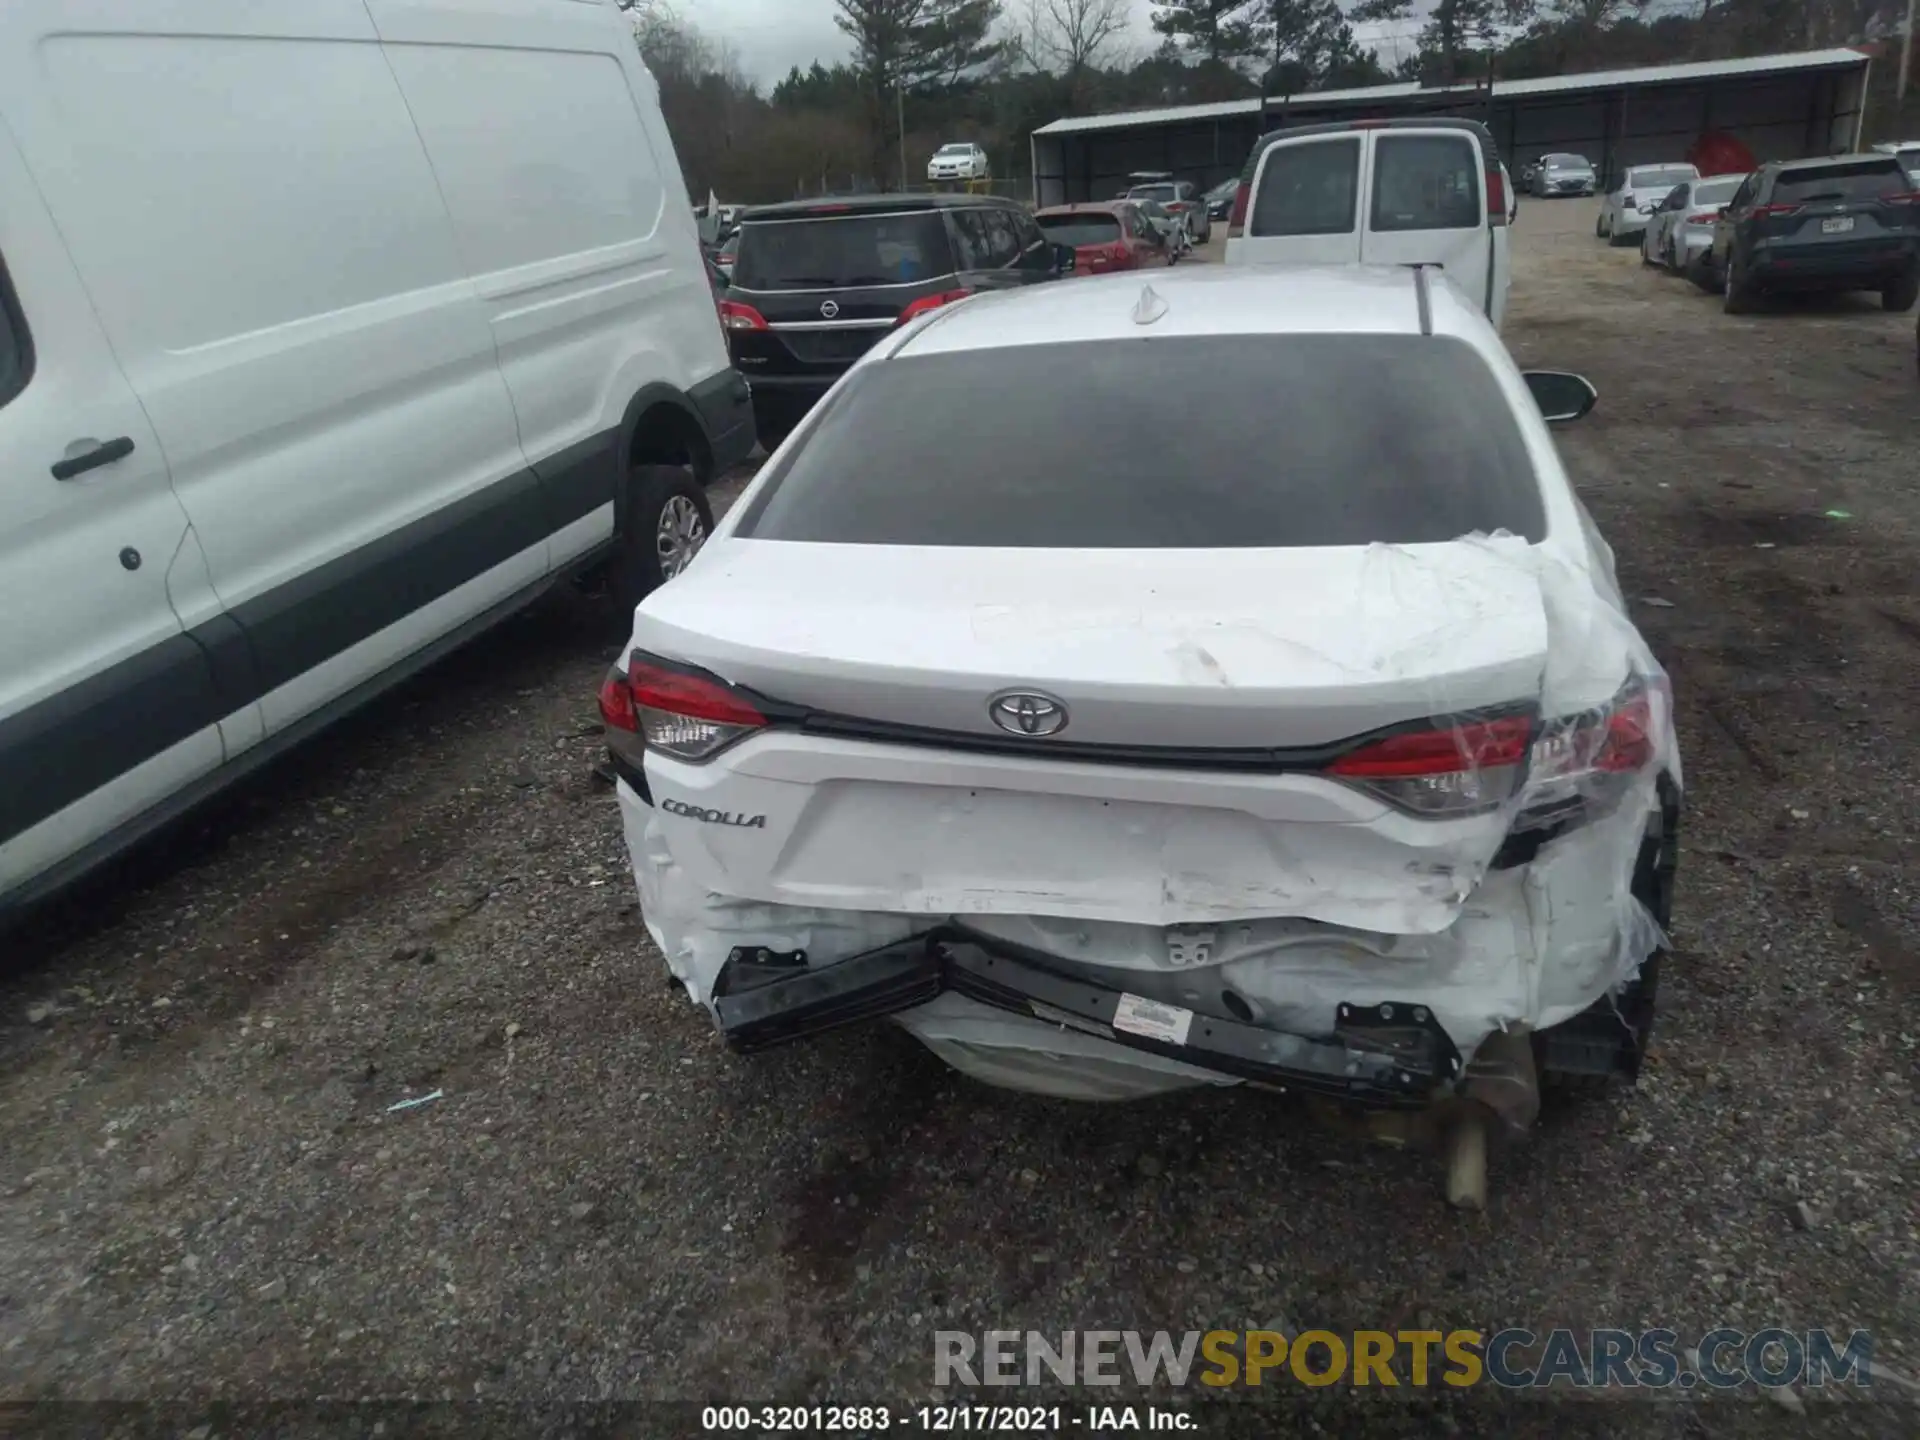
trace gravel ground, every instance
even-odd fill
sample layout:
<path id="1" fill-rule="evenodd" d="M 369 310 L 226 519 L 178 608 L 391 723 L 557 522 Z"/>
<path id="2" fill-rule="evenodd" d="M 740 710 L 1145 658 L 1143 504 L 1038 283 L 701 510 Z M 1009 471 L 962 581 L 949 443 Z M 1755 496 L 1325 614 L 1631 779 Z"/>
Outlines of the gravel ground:
<path id="1" fill-rule="evenodd" d="M 748 1061 L 727 1056 L 703 1017 L 670 991 L 641 925 L 610 793 L 595 781 L 594 691 L 621 629 L 590 596 L 561 595 L 382 702 L 13 938 L 0 992 L 0 1401 L 173 1400 L 180 1431 L 210 1401 L 419 1400 L 535 1405 L 677 1399 L 920 1403 L 930 1396 L 933 1329 L 1550 1326 L 1869 1328 L 1884 1362 L 1920 1374 L 1920 953 L 1914 829 L 1920 810 L 1920 497 L 1912 323 L 1855 298 L 1729 319 L 1712 299 L 1592 240 L 1589 204 L 1523 202 L 1509 340 L 1522 362 L 1583 370 L 1603 400 L 1562 444 L 1677 690 L 1690 795 L 1671 964 L 1651 1070 L 1635 1092 L 1549 1113 L 1533 1136 L 1496 1154 L 1488 1214 L 1448 1212 L 1432 1156 L 1368 1146 L 1271 1097 L 1245 1093 L 1090 1109 L 997 1094 L 956 1079 L 896 1030 L 874 1026 Z M 1920 1408 L 1747 1397 L 1548 1406 L 1453 1394 L 1387 1402 L 1289 1387 L 1260 1410 L 1201 1406 L 1203 1431 L 1256 1433 L 1283 1414 L 1321 1433 L 1916 1434 Z M 693 1428 L 686 1414 L 615 1412 L 640 1431 Z M 457 1429 L 550 1412 L 457 1410 Z"/>

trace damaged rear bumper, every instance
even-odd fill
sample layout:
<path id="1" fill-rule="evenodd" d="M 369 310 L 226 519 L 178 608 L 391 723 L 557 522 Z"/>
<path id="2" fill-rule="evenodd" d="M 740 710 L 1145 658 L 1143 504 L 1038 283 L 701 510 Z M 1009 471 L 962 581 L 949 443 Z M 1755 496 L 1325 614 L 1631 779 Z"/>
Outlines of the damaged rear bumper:
<path id="1" fill-rule="evenodd" d="M 1339 1004 L 1330 1036 L 1307 1036 L 1194 1012 L 1055 970 L 1020 948 L 956 926 L 944 926 L 812 970 L 803 953 L 743 947 L 732 951 L 716 979 L 711 1006 L 729 1045 L 748 1053 L 799 1040 L 841 1026 L 914 1009 L 950 991 L 984 1005 L 1233 1079 L 1335 1098 L 1354 1106 L 1417 1109 L 1461 1078 L 1462 1058 L 1442 1025 L 1426 1007 L 1411 1003 Z"/>

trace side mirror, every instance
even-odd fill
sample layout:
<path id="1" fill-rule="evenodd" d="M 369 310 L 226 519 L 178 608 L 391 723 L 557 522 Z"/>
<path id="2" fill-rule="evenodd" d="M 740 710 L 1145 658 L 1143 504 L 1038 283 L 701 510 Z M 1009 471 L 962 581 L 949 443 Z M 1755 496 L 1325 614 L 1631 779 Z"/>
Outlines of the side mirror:
<path id="1" fill-rule="evenodd" d="M 1074 246 L 1063 244 L 1054 244 L 1053 249 L 1055 268 L 1061 274 L 1074 272 L 1077 267 L 1077 252 Z"/>
<path id="2" fill-rule="evenodd" d="M 1582 419 L 1592 410 L 1597 402 L 1597 391 L 1584 377 L 1570 372 L 1528 371 L 1522 375 L 1544 419 L 1550 424 L 1568 423 Z"/>

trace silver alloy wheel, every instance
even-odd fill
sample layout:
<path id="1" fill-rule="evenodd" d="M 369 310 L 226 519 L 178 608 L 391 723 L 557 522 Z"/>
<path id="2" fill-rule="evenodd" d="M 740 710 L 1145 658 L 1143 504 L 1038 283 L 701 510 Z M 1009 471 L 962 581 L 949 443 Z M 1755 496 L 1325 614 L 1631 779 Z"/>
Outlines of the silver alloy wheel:
<path id="1" fill-rule="evenodd" d="M 656 534 L 656 543 L 662 577 L 670 580 L 682 572 L 707 539 L 704 523 L 696 506 L 687 496 L 675 494 L 668 497 L 660 512 Z"/>

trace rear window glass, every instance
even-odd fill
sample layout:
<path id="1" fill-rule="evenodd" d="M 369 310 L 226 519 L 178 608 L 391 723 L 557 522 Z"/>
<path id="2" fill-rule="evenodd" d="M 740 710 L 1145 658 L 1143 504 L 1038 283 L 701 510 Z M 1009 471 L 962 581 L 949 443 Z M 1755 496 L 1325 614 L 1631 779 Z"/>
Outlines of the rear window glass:
<path id="1" fill-rule="evenodd" d="M 1849 201 L 1867 201 L 1885 194 L 1903 192 L 1908 188 L 1907 178 L 1897 159 L 1890 157 L 1884 160 L 1801 168 L 1781 172 L 1776 178 L 1770 201 L 1806 203 L 1818 199 Z"/>
<path id="2" fill-rule="evenodd" d="M 1548 169 L 1572 169 L 1591 168 L 1590 163 L 1585 157 L 1571 154 L 1553 154 L 1544 157 L 1541 163 Z"/>
<path id="3" fill-rule="evenodd" d="M 1691 203 L 1698 205 L 1702 204 L 1721 205 L 1729 201 L 1742 182 L 1743 177 L 1705 182 L 1695 187 Z"/>
<path id="4" fill-rule="evenodd" d="M 1377 232 L 1473 228 L 1481 224 L 1481 198 L 1485 187 L 1476 146 L 1464 136 L 1382 136 L 1376 143 L 1370 227 Z"/>
<path id="5" fill-rule="evenodd" d="M 1075 216 L 1050 217 L 1043 214 L 1036 217 L 1042 231 L 1051 243 L 1075 246 L 1089 246 L 1115 243 L 1123 237 L 1118 219 L 1110 215 L 1090 214 Z"/>
<path id="6" fill-rule="evenodd" d="M 741 227 L 733 284 L 743 290 L 780 291 L 914 283 L 953 272 L 955 267 L 942 215 L 933 211 L 752 222 Z"/>
<path id="7" fill-rule="evenodd" d="M 1171 184 L 1159 185 L 1136 186 L 1129 191 L 1129 198 L 1148 199 L 1164 203 L 1177 199 L 1177 187 Z"/>
<path id="8" fill-rule="evenodd" d="M 1354 229 L 1360 142 L 1356 137 L 1306 143 L 1281 144 L 1269 148 L 1258 174 L 1248 232 L 1253 236 L 1293 236 L 1349 233 Z"/>
<path id="9" fill-rule="evenodd" d="M 1694 171 L 1688 167 L 1662 167 L 1630 170 L 1628 183 L 1634 188 L 1667 191 L 1694 178 Z"/>
<path id="10" fill-rule="evenodd" d="M 854 373 L 753 503 L 736 533 L 758 539 L 913 546 L 1100 548 L 1306 547 L 1433 542 L 1503 529 L 1538 541 L 1546 528 L 1539 488 L 1509 403 L 1485 361 L 1463 342 L 1443 337 L 1337 334 L 1180 337 L 1035 345 L 896 358 Z"/>

